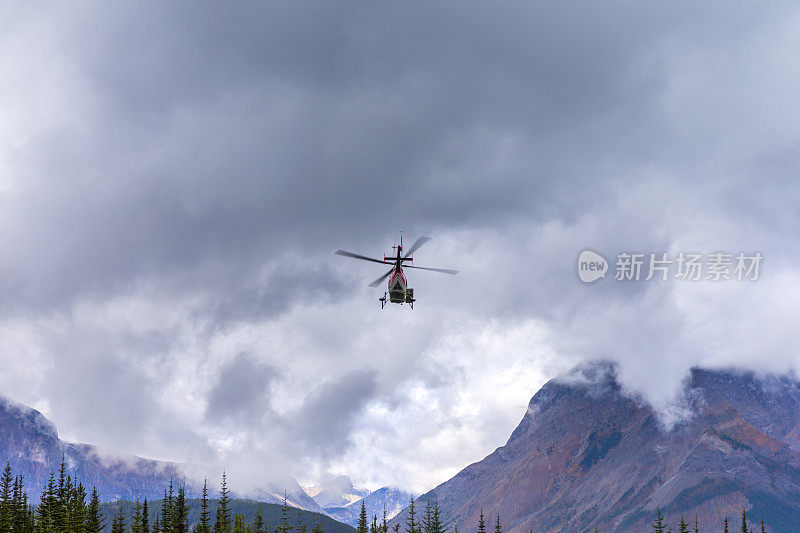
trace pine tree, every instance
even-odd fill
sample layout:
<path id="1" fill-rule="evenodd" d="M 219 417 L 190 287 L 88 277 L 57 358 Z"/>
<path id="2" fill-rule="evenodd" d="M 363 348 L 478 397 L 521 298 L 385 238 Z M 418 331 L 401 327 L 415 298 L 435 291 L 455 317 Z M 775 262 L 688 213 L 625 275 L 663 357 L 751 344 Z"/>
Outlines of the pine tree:
<path id="1" fill-rule="evenodd" d="M 250 527 L 247 523 L 244 515 L 240 513 L 237 513 L 234 518 L 233 529 L 233 533 L 253 533 Z"/>
<path id="2" fill-rule="evenodd" d="M 485 524 L 483 511 L 481 508 L 479 519 L 478 529 L 478 533 L 486 533 L 486 529 Z"/>
<path id="3" fill-rule="evenodd" d="M 22 504 L 25 511 L 25 515 L 26 533 L 29 533 L 35 531 L 35 513 L 33 505 L 28 506 L 27 494 L 23 492 L 22 497 Z"/>
<path id="4" fill-rule="evenodd" d="M 682 514 L 680 519 L 679 526 L 679 533 L 689 533 L 689 527 L 688 523 L 686 523 L 683 515 Z"/>
<path id="5" fill-rule="evenodd" d="M 141 505 L 137 497 L 135 501 L 133 510 L 131 518 L 131 533 L 143 533 L 141 530 L 141 516 L 142 512 Z"/>
<path id="6" fill-rule="evenodd" d="M 312 528 L 311 533 L 324 533 L 324 530 L 322 525 L 319 520 L 319 517 L 317 517 L 314 525 Z"/>
<path id="7" fill-rule="evenodd" d="M 20 474 L 14 480 L 12 492 L 12 531 L 15 533 L 33 533 L 35 526 L 35 515 L 33 510 L 33 506 L 28 507 L 28 500 L 23 481 L 24 476 Z"/>
<path id="8" fill-rule="evenodd" d="M 22 476 L 17 476 L 14 480 L 12 494 L 12 523 L 11 530 L 15 533 L 22 533 L 28 530 L 25 518 L 27 514 L 27 506 L 22 506 L 22 496 L 24 493 L 22 486 Z"/>
<path id="9" fill-rule="evenodd" d="M 99 533 L 104 529 L 105 521 L 100 505 L 100 497 L 95 487 L 93 489 L 89 504 L 87 508 L 87 512 L 85 529 L 86 533 Z"/>
<path id="10" fill-rule="evenodd" d="M 413 497 L 411 497 L 410 500 L 409 510 L 406 521 L 407 533 L 417 533 L 418 527 L 416 520 L 415 502 Z"/>
<path id="11" fill-rule="evenodd" d="M 657 514 L 656 518 L 651 525 L 655 533 L 664 533 L 666 525 L 663 519 L 662 512 L 660 511 L 660 507 L 657 507 Z"/>
<path id="12" fill-rule="evenodd" d="M 0 533 L 11 533 L 13 525 L 13 499 L 14 479 L 11 464 L 8 461 L 0 480 Z"/>
<path id="13" fill-rule="evenodd" d="M 749 531 L 747 525 L 746 512 L 744 508 L 743 508 L 742 512 L 742 516 L 741 529 L 742 533 L 749 533 Z"/>
<path id="14" fill-rule="evenodd" d="M 766 531 L 763 518 L 762 516 L 761 521 L 761 533 L 766 533 Z"/>
<path id="15" fill-rule="evenodd" d="M 149 511 L 147 498 L 145 496 L 143 503 L 142 509 L 141 528 L 142 533 L 149 533 Z"/>
<path id="16" fill-rule="evenodd" d="M 257 513 L 254 519 L 253 528 L 253 533 L 266 533 L 264 522 L 263 520 L 262 507 L 260 504 Z"/>
<path id="17" fill-rule="evenodd" d="M 35 524 L 35 515 L 33 511 L 33 507 L 28 507 L 28 499 L 24 487 L 24 476 L 21 474 L 15 478 L 15 491 L 12 530 L 16 533 L 33 533 Z"/>
<path id="18" fill-rule="evenodd" d="M 441 519 L 441 510 L 438 504 L 438 500 L 434 502 L 431 524 L 431 533 L 445 533 L 444 526 Z M 498 516 L 498 528 L 499 526 L 499 514 Z"/>
<path id="19" fill-rule="evenodd" d="M 386 508 L 386 504 L 384 502 L 383 511 L 383 516 L 381 528 L 381 533 L 388 533 L 387 514 Z"/>
<path id="20" fill-rule="evenodd" d="M 62 454 L 62 458 L 59 470 L 58 486 L 56 492 L 55 508 L 53 513 L 54 521 L 54 525 L 57 530 L 61 531 L 65 529 L 68 522 L 69 492 L 71 482 L 66 473 L 66 463 L 64 454 Z"/>
<path id="21" fill-rule="evenodd" d="M 289 512 L 290 508 L 287 502 L 286 492 L 284 495 L 283 504 L 281 511 L 280 526 L 276 525 L 276 531 L 279 533 L 290 533 L 293 528 L 290 522 Z"/>
<path id="22" fill-rule="evenodd" d="M 728 528 L 728 524 L 727 515 L 724 520 L 724 533 L 728 533 L 729 532 Z"/>
<path id="23" fill-rule="evenodd" d="M 430 503 L 430 499 L 427 499 L 424 514 L 422 520 L 422 529 L 423 533 L 431 533 L 432 513 L 432 508 Z"/>
<path id="24" fill-rule="evenodd" d="M 495 532 L 496 533 L 502 533 L 502 530 L 500 520 L 500 515 L 498 514 L 496 519 Z"/>
<path id="25" fill-rule="evenodd" d="M 122 510 L 120 508 L 119 513 L 115 511 L 113 520 L 112 525 L 111 533 L 125 533 L 125 516 Z"/>
<path id="26" fill-rule="evenodd" d="M 154 518 L 154 521 L 151 533 L 159 533 L 162 531 L 159 520 L 159 516 L 157 513 Z"/>
<path id="27" fill-rule="evenodd" d="M 367 519 L 367 515 L 366 510 L 365 503 L 362 499 L 361 511 L 360 512 L 359 519 L 357 527 L 357 533 L 369 533 Z"/>
<path id="28" fill-rule="evenodd" d="M 223 472 L 220 493 L 220 497 L 215 524 L 213 529 L 214 533 L 231 533 L 231 516 L 229 506 L 230 502 L 229 491 L 227 487 L 227 479 L 226 472 Z"/>
<path id="29" fill-rule="evenodd" d="M 43 488 L 40 504 L 36 510 L 36 528 L 39 533 L 49 533 L 57 530 L 56 526 L 57 488 L 53 471 L 51 472 L 48 481 Z"/>
<path id="30" fill-rule="evenodd" d="M 694 529 L 694 533 L 699 533 L 698 517 L 696 513 Z"/>
<path id="31" fill-rule="evenodd" d="M 213 533 L 218 533 L 223 526 L 222 525 L 223 523 L 221 510 L 219 506 L 218 506 L 216 510 L 214 527 L 213 528 Z"/>
<path id="32" fill-rule="evenodd" d="M 173 482 L 171 478 L 169 485 L 165 490 L 164 497 L 162 501 L 161 516 L 161 528 L 163 533 L 174 533 L 172 526 L 173 508 L 174 490 Z"/>
<path id="33" fill-rule="evenodd" d="M 72 533 L 85 533 L 86 511 L 86 492 L 82 483 L 77 483 L 73 481 L 69 494 L 69 528 Z"/>
<path id="34" fill-rule="evenodd" d="M 210 525 L 209 506 L 207 484 L 207 480 L 205 477 L 202 492 L 201 504 L 200 521 L 195 530 L 196 533 L 211 533 Z"/>
<path id="35" fill-rule="evenodd" d="M 298 511 L 298 519 L 297 517 L 298 523 L 298 533 L 306 533 L 306 526 L 302 518 L 302 516 L 299 510 Z"/>
<path id="36" fill-rule="evenodd" d="M 189 506 L 185 496 L 185 489 L 182 484 L 179 488 L 173 507 L 173 518 L 172 531 L 175 533 L 189 533 Z"/>

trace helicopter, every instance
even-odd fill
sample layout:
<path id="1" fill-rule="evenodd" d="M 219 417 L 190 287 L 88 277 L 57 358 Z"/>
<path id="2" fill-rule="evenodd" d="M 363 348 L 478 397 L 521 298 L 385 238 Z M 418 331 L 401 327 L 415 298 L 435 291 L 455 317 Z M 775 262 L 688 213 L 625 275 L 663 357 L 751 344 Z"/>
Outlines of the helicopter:
<path id="1" fill-rule="evenodd" d="M 368 286 L 377 287 L 388 277 L 388 289 L 380 300 L 382 310 L 387 303 L 408 303 L 413 310 L 415 300 L 413 288 L 408 287 L 407 280 L 403 272 L 403 268 L 419 269 L 453 275 L 459 274 L 458 270 L 443 269 L 408 265 L 403 262 L 413 262 L 412 254 L 431 239 L 430 237 L 419 237 L 403 255 L 402 231 L 399 245 L 391 247 L 397 254 L 390 257 L 384 256 L 383 260 L 369 257 L 338 249 L 335 254 L 382 264 L 388 264 L 393 265 L 391 269 Z"/>

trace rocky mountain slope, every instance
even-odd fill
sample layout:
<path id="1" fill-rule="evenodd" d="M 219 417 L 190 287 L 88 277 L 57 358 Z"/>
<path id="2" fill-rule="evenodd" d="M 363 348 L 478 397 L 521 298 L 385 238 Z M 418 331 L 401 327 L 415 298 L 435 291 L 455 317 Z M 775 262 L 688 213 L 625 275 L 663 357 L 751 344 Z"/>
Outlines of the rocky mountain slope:
<path id="1" fill-rule="evenodd" d="M 754 519 L 765 518 L 769 531 L 800 531 L 800 382 L 790 377 L 759 377 L 747 372 L 693 370 L 685 383 L 682 419 L 667 429 L 648 403 L 622 392 L 612 365 L 600 364 L 575 369 L 570 375 L 550 381 L 535 394 L 522 420 L 505 445 L 418 499 L 438 501 L 446 521 L 464 531 L 475 527 L 481 509 L 491 519 L 499 513 L 507 533 L 589 531 L 646 531 L 659 506 L 674 527 L 682 513 L 700 522 L 701 531 L 719 531 L 724 517 L 739 517 L 743 506 Z M 406 509 L 394 521 L 404 522 L 408 514 Z"/>

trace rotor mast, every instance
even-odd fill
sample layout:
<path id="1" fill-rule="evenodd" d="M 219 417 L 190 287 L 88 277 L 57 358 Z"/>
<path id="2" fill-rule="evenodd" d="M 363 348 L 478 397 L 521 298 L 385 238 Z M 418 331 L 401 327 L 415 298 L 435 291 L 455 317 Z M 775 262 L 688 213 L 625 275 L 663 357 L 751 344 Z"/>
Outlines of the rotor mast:
<path id="1" fill-rule="evenodd" d="M 392 247 L 396 252 L 396 257 L 388 257 L 384 255 L 384 261 L 388 264 L 394 264 L 396 268 L 402 268 L 403 261 L 409 261 L 413 262 L 413 258 L 411 257 L 409 252 L 406 256 L 400 255 L 402 254 L 403 246 L 402 230 L 401 229 L 400 238 L 400 244 Z M 413 245 L 411 250 L 413 252 Z"/>

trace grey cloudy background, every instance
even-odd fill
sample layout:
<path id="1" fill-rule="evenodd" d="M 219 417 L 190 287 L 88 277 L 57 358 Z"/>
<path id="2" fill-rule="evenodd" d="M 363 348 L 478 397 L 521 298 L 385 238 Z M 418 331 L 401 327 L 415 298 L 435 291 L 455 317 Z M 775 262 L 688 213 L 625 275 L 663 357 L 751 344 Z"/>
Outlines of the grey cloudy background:
<path id="1" fill-rule="evenodd" d="M 329 472 L 349 473 L 360 486 L 394 485 L 419 491 L 437 484 L 505 442 L 539 385 L 581 361 L 603 358 L 617 360 L 626 386 L 657 404 L 669 421 L 674 393 L 690 365 L 737 365 L 775 373 L 798 367 L 800 152 L 800 11 L 794 3 L 692 2 L 465 2 L 61 3 L 17 2 L 0 10 L 0 392 L 44 411 L 68 438 L 155 458 L 228 466 L 235 487 L 255 486 L 288 474 L 309 483 Z M 765 257 L 760 281 L 748 283 L 601 282 L 587 287 L 577 280 L 574 260 L 588 246 L 611 257 L 619 251 L 760 251 Z M 401 228 L 409 240 L 424 234 L 436 238 L 418 253 L 418 263 L 463 270 L 457 278 L 413 271 L 409 278 L 419 297 L 418 308 L 378 308 L 379 290 L 366 287 L 383 269 L 332 255 L 338 247 L 379 256 L 397 240 Z"/>

